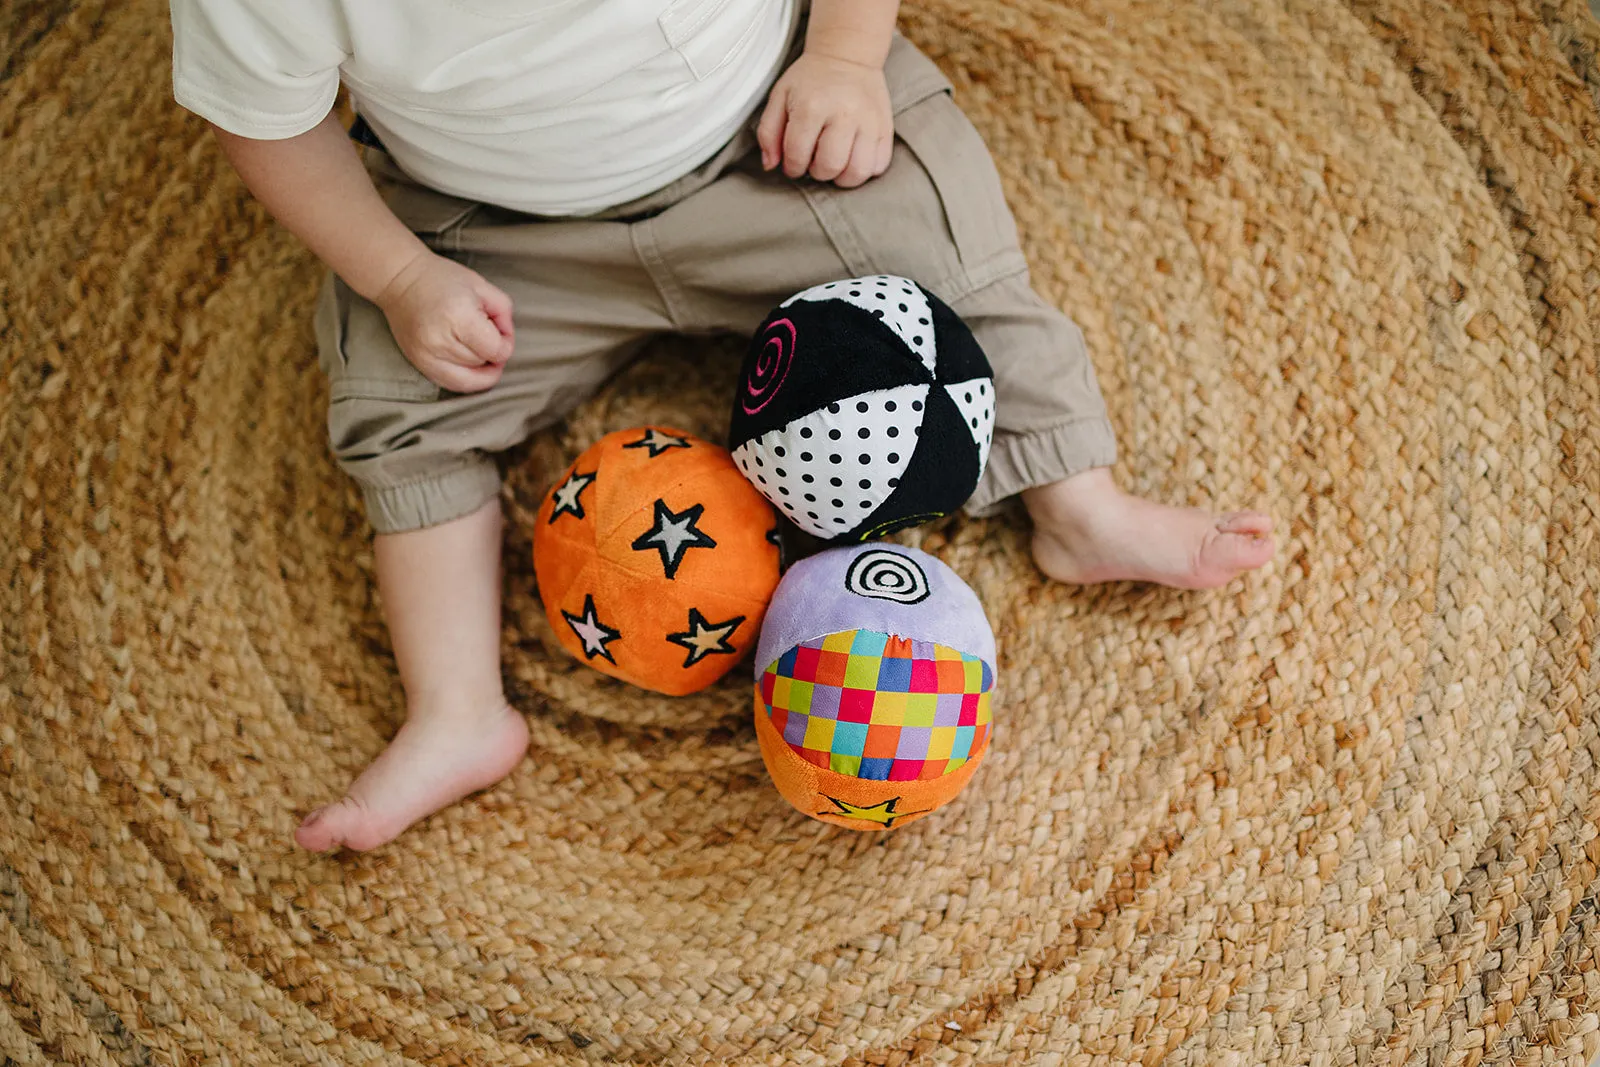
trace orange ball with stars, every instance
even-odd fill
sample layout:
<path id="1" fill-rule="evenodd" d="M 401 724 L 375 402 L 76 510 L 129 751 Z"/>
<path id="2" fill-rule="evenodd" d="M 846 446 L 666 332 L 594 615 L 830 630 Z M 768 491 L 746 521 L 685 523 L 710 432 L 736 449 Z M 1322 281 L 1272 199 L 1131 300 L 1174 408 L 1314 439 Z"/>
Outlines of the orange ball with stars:
<path id="1" fill-rule="evenodd" d="M 739 662 L 757 640 L 765 613 L 780 576 L 776 512 L 737 468 L 725 449 L 673 429 L 651 426 L 611 433 L 590 447 L 563 474 L 540 507 L 533 537 L 535 574 L 549 621 L 563 647 L 579 660 L 618 679 L 667 695 L 683 695 L 708 687 Z"/>

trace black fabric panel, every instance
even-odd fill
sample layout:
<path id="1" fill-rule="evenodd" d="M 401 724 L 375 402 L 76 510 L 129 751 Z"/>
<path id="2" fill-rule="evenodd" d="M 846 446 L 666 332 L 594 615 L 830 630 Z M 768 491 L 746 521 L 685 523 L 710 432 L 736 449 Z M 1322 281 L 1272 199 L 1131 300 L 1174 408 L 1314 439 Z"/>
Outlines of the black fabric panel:
<path id="1" fill-rule="evenodd" d="M 936 377 L 942 383 L 952 384 L 982 377 L 993 377 L 992 369 L 983 350 L 965 323 L 954 311 L 932 294 L 924 290 L 932 308 L 937 340 Z"/>
<path id="2" fill-rule="evenodd" d="M 893 492 L 862 524 L 834 539 L 834 543 L 857 542 L 884 536 L 898 529 L 918 525 L 951 513 L 962 507 L 974 492 L 980 475 L 977 445 L 953 400 L 941 389 L 930 390 L 921 430 L 908 468 Z"/>
<path id="3" fill-rule="evenodd" d="M 771 313 L 750 343 L 735 393 L 729 437 L 730 450 L 832 403 L 863 393 L 932 380 L 928 370 L 895 333 L 872 314 L 849 303 L 831 301 L 801 301 Z M 758 365 L 771 340 L 774 353 L 788 349 L 789 335 L 785 320 L 794 327 L 792 355 L 776 391 L 771 393 L 770 378 L 758 378 Z M 758 412 L 745 410 L 765 399 Z"/>

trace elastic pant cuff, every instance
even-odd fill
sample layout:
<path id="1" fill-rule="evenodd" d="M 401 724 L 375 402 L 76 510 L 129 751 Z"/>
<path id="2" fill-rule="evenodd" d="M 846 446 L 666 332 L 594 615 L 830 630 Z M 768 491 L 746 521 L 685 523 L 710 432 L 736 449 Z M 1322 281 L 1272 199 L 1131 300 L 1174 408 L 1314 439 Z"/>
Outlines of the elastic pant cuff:
<path id="1" fill-rule="evenodd" d="M 970 515 L 978 518 L 995 513 L 1004 500 L 1025 490 L 1054 483 L 1090 469 L 1113 465 L 1117 457 L 1116 439 L 1109 421 L 1098 418 L 1071 421 L 1042 431 L 996 435 L 984 474 L 964 510 Z"/>
<path id="2" fill-rule="evenodd" d="M 382 534 L 401 533 L 438 525 L 472 514 L 499 494 L 501 481 L 498 469 L 492 460 L 483 457 L 472 464 L 455 468 L 433 477 L 392 486 L 362 486 L 369 521 L 375 532 Z"/>

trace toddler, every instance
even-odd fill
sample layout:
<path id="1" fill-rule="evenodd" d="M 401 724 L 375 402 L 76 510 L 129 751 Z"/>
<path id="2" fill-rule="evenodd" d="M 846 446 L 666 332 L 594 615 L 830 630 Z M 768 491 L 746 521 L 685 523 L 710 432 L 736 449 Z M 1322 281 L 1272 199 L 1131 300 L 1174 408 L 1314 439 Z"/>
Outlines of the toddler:
<path id="1" fill-rule="evenodd" d="M 1033 557 L 1045 574 L 1067 583 L 1135 579 L 1186 588 L 1217 587 L 1274 553 L 1268 517 L 1170 508 L 1122 493 L 1110 475 L 1116 447 L 1080 330 L 1034 294 L 995 167 L 937 67 L 894 32 L 898 0 L 627 0 L 171 0 L 176 100 L 205 118 L 249 190 L 332 269 L 316 317 L 321 363 L 330 380 L 329 434 L 337 460 L 359 482 L 374 531 L 377 581 L 407 702 L 406 724 L 340 800 L 310 813 L 294 835 L 305 849 L 375 848 L 424 816 L 507 775 L 525 753 L 527 725 L 505 699 L 500 672 L 500 479 L 494 455 L 559 420 L 660 332 L 752 332 L 771 306 L 825 280 L 888 272 L 917 279 L 964 316 L 995 367 L 998 422 L 987 471 L 968 509 L 978 513 L 1019 492 L 1034 522 Z M 330 111 L 342 80 L 360 115 L 349 136 Z"/>

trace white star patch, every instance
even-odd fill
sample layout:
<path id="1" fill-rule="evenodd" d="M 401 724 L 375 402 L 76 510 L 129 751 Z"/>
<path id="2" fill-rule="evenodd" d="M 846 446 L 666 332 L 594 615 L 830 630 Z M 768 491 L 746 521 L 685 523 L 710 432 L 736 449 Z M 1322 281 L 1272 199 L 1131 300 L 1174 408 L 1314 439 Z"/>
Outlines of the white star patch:
<path id="1" fill-rule="evenodd" d="M 601 623 L 598 619 L 592 593 L 586 596 L 582 615 L 578 616 L 562 611 L 563 618 L 581 642 L 586 660 L 598 655 L 614 665 L 615 661 L 607 646 L 609 642 L 620 639 L 620 632 Z"/>
<path id="2" fill-rule="evenodd" d="M 627 449 L 649 448 L 649 458 L 653 459 L 671 449 L 678 448 L 689 449 L 692 443 L 685 437 L 681 437 L 666 433 L 655 428 L 649 428 L 641 439 L 622 446 Z"/>
<path id="3" fill-rule="evenodd" d="M 654 506 L 655 525 L 633 541 L 631 547 L 639 551 L 659 551 L 666 577 L 673 580 L 687 549 L 693 547 L 715 548 L 717 542 L 695 526 L 703 513 L 705 505 L 697 504 L 680 513 L 675 513 L 667 507 L 664 500 L 658 499 Z"/>
<path id="4" fill-rule="evenodd" d="M 581 520 L 586 517 L 580 498 L 584 490 L 594 483 L 597 473 L 582 474 L 574 469 L 568 479 L 553 492 L 554 505 L 549 521 L 552 525 L 559 516 L 565 513 L 570 514 Z"/>
<path id="5" fill-rule="evenodd" d="M 687 669 L 711 654 L 737 654 L 738 650 L 728 640 L 745 620 L 745 616 L 739 616 L 724 622 L 713 624 L 709 623 L 697 609 L 691 608 L 689 612 L 689 629 L 685 632 L 669 634 L 666 639 L 687 649 L 688 655 L 683 665 Z"/>

